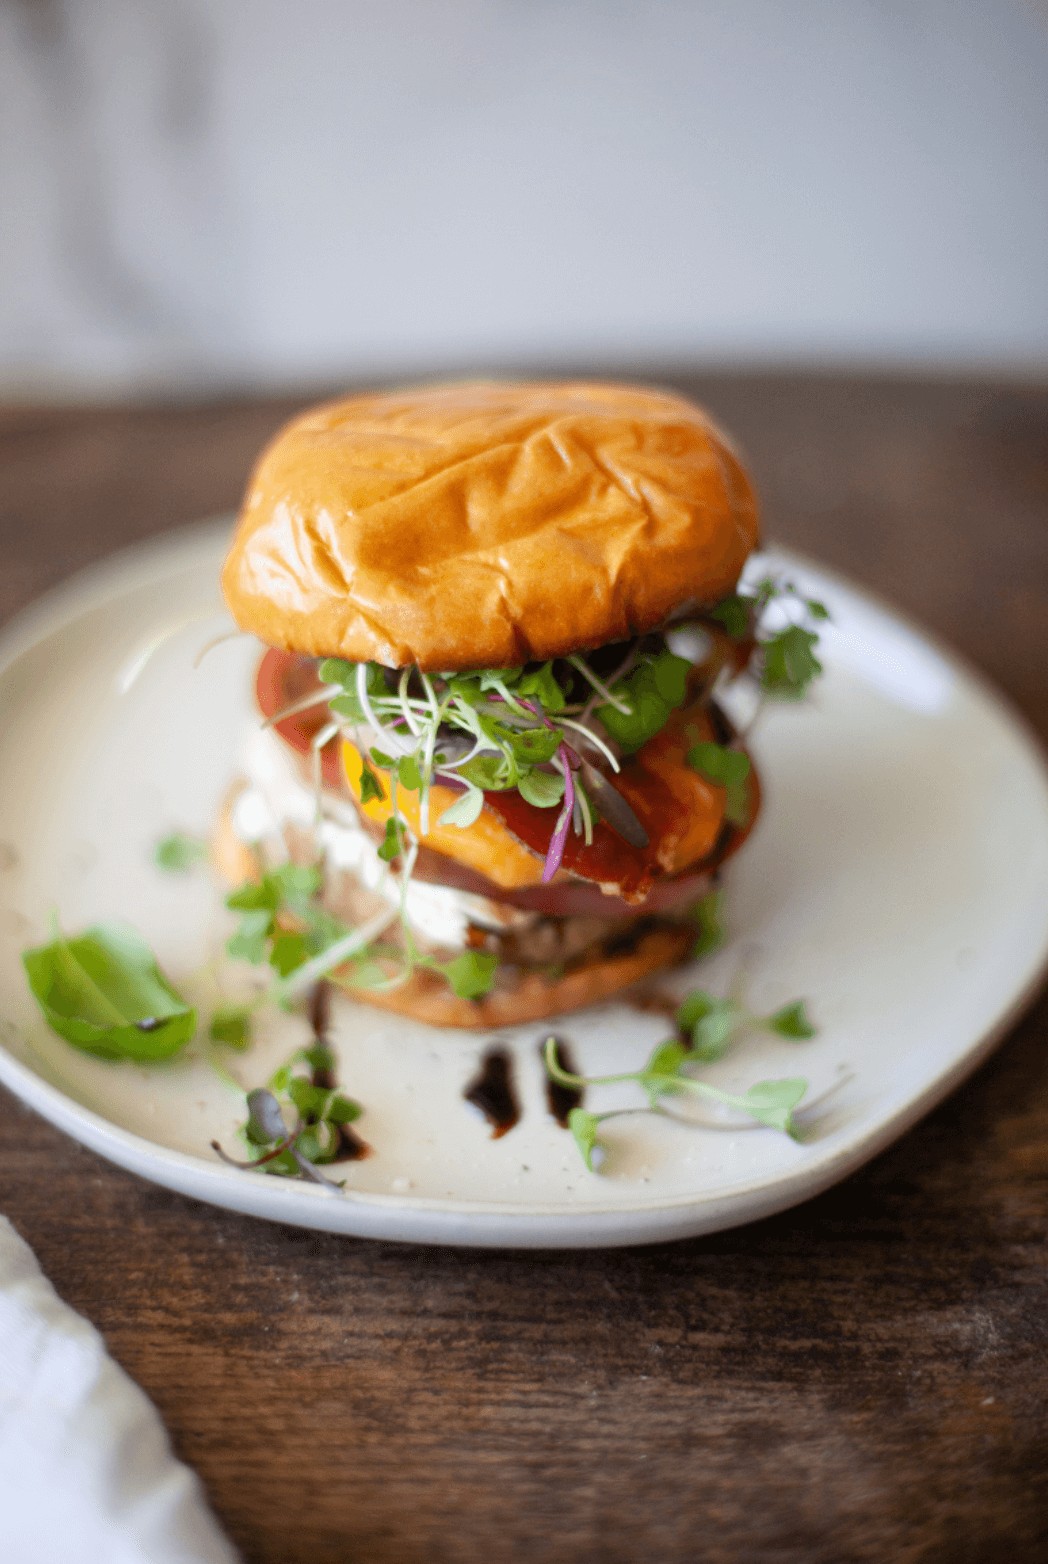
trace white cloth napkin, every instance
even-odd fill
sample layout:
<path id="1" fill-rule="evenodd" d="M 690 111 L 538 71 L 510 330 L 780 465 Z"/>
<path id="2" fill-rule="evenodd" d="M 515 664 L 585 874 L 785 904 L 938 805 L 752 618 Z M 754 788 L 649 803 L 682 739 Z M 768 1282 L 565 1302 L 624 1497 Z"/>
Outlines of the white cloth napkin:
<path id="1" fill-rule="evenodd" d="M 54 1564 L 61 1559 L 83 1564 L 236 1564 L 236 1555 L 213 1519 L 196 1476 L 175 1459 L 159 1416 L 147 1397 L 110 1358 L 97 1331 L 60 1301 L 32 1254 L 5 1218 L 0 1217 L 0 1558 L 7 1564 Z"/>

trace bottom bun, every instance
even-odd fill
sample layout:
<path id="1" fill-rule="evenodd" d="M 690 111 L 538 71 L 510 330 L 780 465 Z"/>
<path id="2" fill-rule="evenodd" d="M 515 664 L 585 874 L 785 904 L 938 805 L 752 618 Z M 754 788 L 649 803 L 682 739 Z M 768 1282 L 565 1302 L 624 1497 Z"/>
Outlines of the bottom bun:
<path id="1" fill-rule="evenodd" d="M 502 969 L 497 987 L 476 1001 L 456 997 L 437 973 L 416 971 L 404 984 L 386 992 L 345 987 L 354 999 L 442 1027 L 490 1030 L 562 1015 L 605 1000 L 658 971 L 683 961 L 695 940 L 695 929 L 665 925 L 641 933 L 629 952 L 592 956 L 554 979 L 518 968 Z"/>
<path id="2" fill-rule="evenodd" d="M 341 981 L 338 970 L 330 978 L 355 1000 L 440 1027 L 489 1030 L 549 1018 L 598 1003 L 651 976 L 686 959 L 695 941 L 694 926 L 642 915 L 632 928 L 617 921 L 605 942 L 575 958 L 557 977 L 505 963 L 500 967 L 495 987 L 486 995 L 474 1000 L 457 997 L 438 973 L 418 969 L 403 984 L 386 990 L 359 988 Z M 234 831 L 232 806 L 239 788 L 235 787 L 224 803 L 212 841 L 212 860 L 220 876 L 232 886 L 261 876 L 259 857 Z M 340 900 L 335 886 L 334 902 Z"/>

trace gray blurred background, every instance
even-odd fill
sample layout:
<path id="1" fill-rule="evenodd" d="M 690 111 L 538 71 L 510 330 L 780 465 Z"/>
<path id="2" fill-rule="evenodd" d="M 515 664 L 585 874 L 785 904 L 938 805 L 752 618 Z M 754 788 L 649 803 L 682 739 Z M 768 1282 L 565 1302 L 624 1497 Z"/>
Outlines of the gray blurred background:
<path id="1" fill-rule="evenodd" d="M 1036 0 L 296 0 L 0 0 L 0 393 L 34 395 L 259 385 L 514 364 L 767 363 L 1045 371 L 1048 360 L 1048 10 Z"/>

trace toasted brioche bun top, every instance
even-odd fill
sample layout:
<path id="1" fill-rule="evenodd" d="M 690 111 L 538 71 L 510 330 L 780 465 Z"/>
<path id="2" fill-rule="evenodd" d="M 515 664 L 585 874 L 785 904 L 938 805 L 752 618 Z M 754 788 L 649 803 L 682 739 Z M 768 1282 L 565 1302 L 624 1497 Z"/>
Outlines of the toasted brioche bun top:
<path id="1" fill-rule="evenodd" d="M 670 393 L 614 384 L 472 382 L 361 396 L 322 405 L 296 418 L 270 443 L 253 475 L 221 580 L 237 624 L 279 649 L 434 671 L 509 666 L 592 648 L 653 629 L 682 607 L 713 602 L 730 592 L 758 535 L 757 507 L 746 474 L 724 437 L 700 408 Z"/>

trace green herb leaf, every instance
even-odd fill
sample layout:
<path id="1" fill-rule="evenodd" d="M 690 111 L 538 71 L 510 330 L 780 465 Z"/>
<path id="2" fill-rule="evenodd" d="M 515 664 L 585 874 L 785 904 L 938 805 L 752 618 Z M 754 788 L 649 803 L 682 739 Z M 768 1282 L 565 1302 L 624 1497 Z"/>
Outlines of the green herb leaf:
<path id="1" fill-rule="evenodd" d="M 739 641 L 747 639 L 752 633 L 754 599 L 740 594 L 733 594 L 716 605 L 710 612 L 709 617 L 721 625 L 731 639 Z"/>
<path id="2" fill-rule="evenodd" d="M 467 999 L 477 999 L 488 993 L 494 984 L 498 963 L 497 957 L 490 953 L 475 951 L 465 951 L 441 969 L 456 997 Z"/>
<path id="3" fill-rule="evenodd" d="M 534 769 L 522 773 L 518 781 L 518 790 L 526 801 L 540 808 L 551 808 L 560 803 L 564 794 L 565 784 L 563 775 L 559 772 L 547 772 Z"/>
<path id="4" fill-rule="evenodd" d="M 778 632 L 763 643 L 761 683 L 767 693 L 786 698 L 798 699 L 806 693 L 812 681 L 822 671 L 822 666 L 813 654 L 819 635 L 798 625 L 791 625 Z"/>
<path id="5" fill-rule="evenodd" d="M 266 908 L 244 911 L 237 929 L 227 942 L 226 949 L 231 957 L 257 964 L 266 959 L 266 944 L 274 924 L 274 913 Z"/>
<path id="6" fill-rule="evenodd" d="M 360 798 L 363 805 L 375 799 L 381 800 L 385 796 L 382 788 L 374 772 L 366 759 L 362 759 L 362 767 L 360 783 Z"/>
<path id="7" fill-rule="evenodd" d="M 32 993 L 52 1029 L 73 1045 L 100 1058 L 151 1061 L 166 1059 L 179 1052 L 196 1032 L 196 1011 L 188 1006 L 160 971 L 152 951 L 135 931 L 119 925 L 98 925 L 69 941 L 59 934 L 50 944 L 23 952 L 22 959 Z"/>
<path id="8" fill-rule="evenodd" d="M 712 953 L 722 946 L 727 935 L 722 921 L 722 907 L 723 895 L 719 889 L 714 888 L 694 906 L 691 914 L 700 929 L 692 953 L 694 959 L 699 959 Z"/>
<path id="9" fill-rule="evenodd" d="M 418 760 L 415 755 L 401 756 L 397 764 L 397 774 L 400 785 L 410 791 L 417 791 L 421 789 L 422 781 Z"/>
<path id="10" fill-rule="evenodd" d="M 506 739 L 511 746 L 518 761 L 525 765 L 543 764 L 551 761 L 564 737 L 562 730 L 556 728 L 550 729 L 543 727 L 539 728 L 518 730 L 505 729 Z"/>
<path id="11" fill-rule="evenodd" d="M 702 1062 L 713 1062 L 723 1056 L 743 1018 L 742 1010 L 733 1000 L 717 998 L 702 990 L 696 990 L 685 997 L 678 1011 L 677 1022 L 679 1029 L 690 1038 L 690 1059 Z"/>
<path id="12" fill-rule="evenodd" d="M 154 861 L 159 868 L 167 872 L 185 873 L 207 858 L 208 844 L 201 839 L 181 833 L 175 832 L 159 841 L 154 850 Z"/>
<path id="13" fill-rule="evenodd" d="M 474 787 L 471 787 L 456 800 L 440 815 L 438 824 L 455 826 L 465 829 L 473 825 L 479 817 L 484 805 L 483 793 Z"/>
<path id="14" fill-rule="evenodd" d="M 811 1021 L 806 1012 L 804 1001 L 798 1000 L 781 1008 L 770 1016 L 762 1023 L 765 1028 L 785 1038 L 800 1040 L 807 1040 L 817 1035 L 817 1029 Z"/>
<path id="15" fill-rule="evenodd" d="M 320 662 L 318 669 L 318 677 L 323 684 L 347 687 L 355 684 L 357 665 L 343 659 L 327 658 Z"/>
<path id="16" fill-rule="evenodd" d="M 792 1136 L 796 1133 L 792 1113 L 806 1093 L 808 1082 L 802 1078 L 757 1081 L 737 1102 L 757 1121 Z"/>
<path id="17" fill-rule="evenodd" d="M 395 818 L 391 817 L 386 823 L 383 840 L 377 849 L 379 857 L 386 863 L 390 863 L 398 857 L 401 851 L 401 845 L 400 836 Z"/>
<path id="18" fill-rule="evenodd" d="M 313 952 L 310 943 L 304 934 L 298 931 L 281 930 L 273 935 L 269 953 L 269 963 L 281 978 L 286 977 L 303 965 Z"/>
<path id="19" fill-rule="evenodd" d="M 554 715 L 564 709 L 566 701 L 564 693 L 554 676 L 552 662 L 547 662 L 538 669 L 524 673 L 517 684 L 515 692 L 519 697 L 536 699 L 546 713 Z"/>
<path id="20" fill-rule="evenodd" d="M 212 1041 L 239 1050 L 247 1049 L 251 1041 L 251 1032 L 252 1010 L 250 1006 L 230 1004 L 217 1008 L 212 1015 L 209 1032 Z"/>
<path id="21" fill-rule="evenodd" d="M 725 814 L 730 823 L 740 826 L 745 825 L 749 818 L 750 805 L 748 779 L 752 768 L 749 758 L 744 752 L 712 742 L 700 742 L 688 750 L 686 760 L 691 768 L 725 790 Z"/>
<path id="22" fill-rule="evenodd" d="M 689 662 L 664 648 L 654 657 L 642 663 L 629 677 L 615 686 L 613 692 L 630 709 L 627 713 L 609 705 L 599 705 L 596 713 L 607 731 L 628 755 L 636 752 L 665 726 L 673 710 L 685 700 Z"/>
<path id="23" fill-rule="evenodd" d="M 510 784 L 510 768 L 503 754 L 482 753 L 477 755 L 460 768 L 459 775 L 482 791 L 496 791 L 505 790 Z"/>
<path id="24" fill-rule="evenodd" d="M 589 1171 L 596 1172 L 595 1159 L 598 1153 L 603 1157 L 606 1149 L 598 1134 L 601 1116 L 577 1107 L 570 1110 L 568 1117 L 568 1126 L 585 1164 Z"/>

